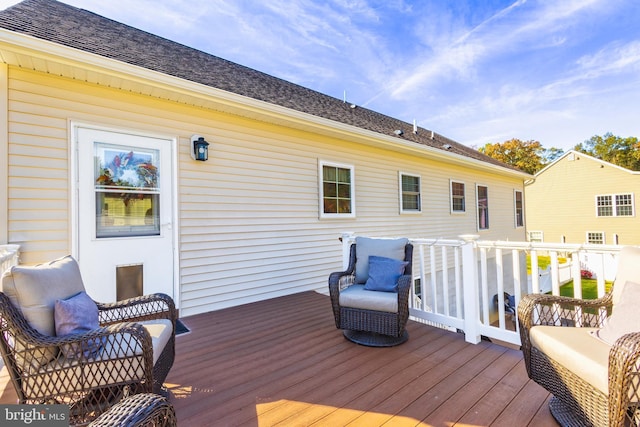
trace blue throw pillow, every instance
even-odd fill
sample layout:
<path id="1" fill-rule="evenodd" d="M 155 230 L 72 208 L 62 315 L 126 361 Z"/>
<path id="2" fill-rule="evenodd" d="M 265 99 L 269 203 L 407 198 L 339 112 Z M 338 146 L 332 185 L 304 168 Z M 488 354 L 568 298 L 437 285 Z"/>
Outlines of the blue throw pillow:
<path id="1" fill-rule="evenodd" d="M 369 256 L 369 275 L 364 287 L 365 290 L 389 292 L 398 292 L 398 287 L 397 283 L 399 278 L 403 275 L 407 262 L 384 257 L 374 256 Z"/>
<path id="2" fill-rule="evenodd" d="M 60 337 L 88 332 L 99 327 L 99 312 L 96 304 L 85 292 L 81 292 L 65 300 L 56 300 L 54 311 L 56 335 Z M 90 339 L 81 343 L 63 345 L 62 351 L 68 359 L 89 358 L 94 358 L 98 356 L 104 344 L 100 338 Z"/>

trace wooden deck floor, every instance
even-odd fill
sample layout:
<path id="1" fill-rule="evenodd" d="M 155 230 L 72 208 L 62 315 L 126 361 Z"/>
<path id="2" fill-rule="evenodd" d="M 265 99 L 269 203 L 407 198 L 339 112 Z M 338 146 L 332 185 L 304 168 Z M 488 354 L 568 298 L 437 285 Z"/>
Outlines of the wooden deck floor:
<path id="1" fill-rule="evenodd" d="M 428 425 L 437 426 L 557 426 L 547 407 L 549 393 L 527 378 L 520 351 L 485 342 L 477 345 L 466 344 L 462 335 L 412 322 L 407 326 L 411 337 L 407 343 L 394 348 L 368 348 L 348 342 L 335 327 L 328 296 L 308 292 L 191 317 L 183 320 L 193 332 L 178 337 L 176 362 L 167 380 L 180 423 L 186 425 L 306 426 L 311 425 L 334 426 Z"/>
<path id="2" fill-rule="evenodd" d="M 348 342 L 335 327 L 328 297 L 312 292 L 298 294 L 185 318 L 184 322 L 193 332 L 177 337 L 176 362 L 166 382 L 181 426 L 310 426 L 410 426 L 557 426 L 547 407 L 549 393 L 527 378 L 520 351 L 487 342 L 476 345 L 467 344 L 461 335 L 409 321 L 410 340 L 406 343 L 394 348 L 368 348 Z M 0 403 L 11 402 L 11 389 L 4 389 Z"/>

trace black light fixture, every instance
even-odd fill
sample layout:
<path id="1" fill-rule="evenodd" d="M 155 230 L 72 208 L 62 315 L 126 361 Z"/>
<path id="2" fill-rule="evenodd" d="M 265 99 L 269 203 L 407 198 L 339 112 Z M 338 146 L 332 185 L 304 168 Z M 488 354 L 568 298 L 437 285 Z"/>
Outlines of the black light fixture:
<path id="1" fill-rule="evenodd" d="M 191 136 L 192 150 L 192 159 L 200 161 L 208 161 L 208 149 L 209 143 L 202 136 L 196 135 Z"/>

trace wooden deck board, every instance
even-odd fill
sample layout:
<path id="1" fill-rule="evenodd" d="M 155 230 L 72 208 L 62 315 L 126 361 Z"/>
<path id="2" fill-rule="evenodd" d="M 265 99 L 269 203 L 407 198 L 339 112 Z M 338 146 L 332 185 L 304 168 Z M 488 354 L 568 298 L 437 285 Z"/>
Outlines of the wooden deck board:
<path id="1" fill-rule="evenodd" d="M 509 425 L 556 426 L 547 406 L 549 394 L 527 378 L 521 353 L 517 350 L 484 341 L 477 345 L 467 344 L 462 335 L 410 321 L 407 328 L 411 337 L 405 344 L 390 348 L 372 348 L 356 345 L 346 340 L 335 326 L 328 296 L 307 292 L 184 318 L 191 332 L 177 337 L 175 363 L 166 381 L 181 426 L 223 425 L 244 426 L 417 426 L 505 426 Z M 0 375 L 1 403 L 15 403 L 15 395 L 5 370 Z"/>

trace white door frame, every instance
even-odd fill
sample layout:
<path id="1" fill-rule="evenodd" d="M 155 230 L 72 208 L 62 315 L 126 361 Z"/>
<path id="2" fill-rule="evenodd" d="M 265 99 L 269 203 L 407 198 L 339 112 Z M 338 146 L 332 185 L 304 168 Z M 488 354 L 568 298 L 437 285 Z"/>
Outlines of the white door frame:
<path id="1" fill-rule="evenodd" d="M 173 298 L 177 309 L 180 307 L 180 276 L 178 232 L 179 228 L 178 201 L 178 185 L 177 181 L 178 173 L 178 137 L 149 131 L 120 127 L 70 120 L 68 126 L 68 130 L 71 142 L 69 156 L 70 185 L 71 239 L 71 254 L 77 259 L 79 255 L 79 179 L 78 169 L 79 165 L 78 152 L 78 138 L 77 129 L 80 127 L 110 132 L 127 133 L 144 137 L 158 138 L 172 141 L 171 148 L 171 169 L 172 175 L 171 190 L 171 199 L 173 204 L 171 208 L 172 222 L 172 235 L 173 283 Z"/>

